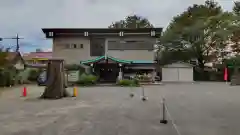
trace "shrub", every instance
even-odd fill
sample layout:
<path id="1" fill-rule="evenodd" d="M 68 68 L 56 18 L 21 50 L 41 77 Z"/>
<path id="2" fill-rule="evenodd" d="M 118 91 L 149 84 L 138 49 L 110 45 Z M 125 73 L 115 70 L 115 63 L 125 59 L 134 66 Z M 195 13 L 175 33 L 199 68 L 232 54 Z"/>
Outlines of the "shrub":
<path id="1" fill-rule="evenodd" d="M 12 69 L 1 69 L 0 72 L 0 86 L 7 86 L 14 85 L 15 81 L 16 74 L 16 70 Z"/>
<path id="2" fill-rule="evenodd" d="M 29 81 L 35 81 L 33 82 L 37 81 L 38 76 L 40 75 L 40 71 L 35 69 L 31 69 L 33 70 L 30 70 L 28 78 Z"/>
<path id="3" fill-rule="evenodd" d="M 135 78 L 134 77 L 133 82 L 134 84 L 138 86 L 140 85 L 139 80 Z"/>
<path id="4" fill-rule="evenodd" d="M 131 80 L 127 79 L 122 79 L 124 80 L 119 80 L 117 83 L 117 85 L 124 86 L 136 86 L 134 87 L 139 86 L 139 81 L 136 79 Z"/>
<path id="5" fill-rule="evenodd" d="M 134 78 L 142 82 L 148 82 L 152 81 L 152 76 L 148 74 L 145 74 L 141 75 L 136 75 Z"/>
<path id="6" fill-rule="evenodd" d="M 84 72 L 85 70 L 85 69 L 82 65 L 74 64 L 67 64 L 66 66 L 65 64 L 65 69 L 68 71 L 75 70 L 79 70 L 80 72 Z"/>
<path id="7" fill-rule="evenodd" d="M 80 75 L 79 80 L 77 83 L 81 85 L 87 86 L 96 84 L 96 83 L 98 79 L 98 77 L 94 75 L 89 74 L 89 75 L 84 73 Z"/>

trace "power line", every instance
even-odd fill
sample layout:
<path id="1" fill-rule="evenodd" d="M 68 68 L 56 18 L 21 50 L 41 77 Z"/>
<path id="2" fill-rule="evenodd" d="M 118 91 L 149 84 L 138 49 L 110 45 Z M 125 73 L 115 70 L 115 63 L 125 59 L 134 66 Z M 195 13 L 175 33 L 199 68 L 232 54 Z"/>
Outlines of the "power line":
<path id="1" fill-rule="evenodd" d="M 16 37 L 8 38 L 0 38 L 3 39 L 12 39 L 16 40 L 16 52 L 19 52 L 20 47 L 19 44 L 19 39 L 24 39 L 22 38 L 20 38 L 18 34 L 17 33 Z"/>

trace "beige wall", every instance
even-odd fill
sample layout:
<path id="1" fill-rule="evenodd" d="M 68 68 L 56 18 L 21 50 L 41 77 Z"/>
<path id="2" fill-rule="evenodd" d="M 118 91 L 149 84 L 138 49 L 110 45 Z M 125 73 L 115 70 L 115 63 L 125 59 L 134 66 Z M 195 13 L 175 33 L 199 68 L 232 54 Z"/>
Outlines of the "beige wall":
<path id="1" fill-rule="evenodd" d="M 67 64 L 78 64 L 80 61 L 92 59 L 97 58 L 95 57 L 91 57 L 90 54 L 90 42 L 89 38 L 81 38 L 77 37 L 79 38 L 55 38 L 53 41 L 53 58 L 60 58 L 65 60 Z M 154 53 L 153 51 L 143 50 L 123 50 L 125 51 L 117 50 L 108 50 L 108 55 L 114 57 L 121 59 L 134 60 L 154 60 Z M 76 49 L 72 49 L 66 48 L 67 43 L 68 44 L 83 44 L 83 49 L 80 48 Z M 117 38 L 108 38 L 108 40 L 112 40 Z M 127 38 L 130 39 L 137 39 L 135 38 Z"/>
<path id="2" fill-rule="evenodd" d="M 79 61 L 92 59 L 95 57 L 91 57 L 90 54 L 90 40 L 87 38 L 55 38 L 53 41 L 53 58 L 59 58 L 64 59 L 67 64 L 78 64 L 81 62 Z M 83 49 L 79 48 L 77 49 L 72 49 L 66 48 L 67 43 L 68 44 L 83 44 Z"/>

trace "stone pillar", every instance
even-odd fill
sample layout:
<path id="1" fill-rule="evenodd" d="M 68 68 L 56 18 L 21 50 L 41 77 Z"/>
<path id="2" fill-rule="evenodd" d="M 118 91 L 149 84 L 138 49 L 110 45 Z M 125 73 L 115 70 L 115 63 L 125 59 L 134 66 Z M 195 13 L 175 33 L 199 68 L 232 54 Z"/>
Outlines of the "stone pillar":
<path id="1" fill-rule="evenodd" d="M 123 64 L 119 64 L 119 69 L 120 67 L 119 71 L 118 80 L 122 80 L 123 78 L 122 65 Z"/>

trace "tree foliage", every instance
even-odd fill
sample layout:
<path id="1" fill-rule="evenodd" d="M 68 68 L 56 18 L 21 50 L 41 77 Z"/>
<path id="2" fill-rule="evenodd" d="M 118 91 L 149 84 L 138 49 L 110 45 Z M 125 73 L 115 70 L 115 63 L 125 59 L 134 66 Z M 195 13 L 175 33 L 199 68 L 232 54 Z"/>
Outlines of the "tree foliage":
<path id="1" fill-rule="evenodd" d="M 239 56 L 240 50 L 240 43 L 239 45 L 240 41 L 240 2 L 234 2 L 233 11 L 232 18 L 231 22 L 232 22 L 230 26 L 232 34 L 231 36 L 232 46 L 231 46 L 234 52 L 236 52 Z"/>
<path id="2" fill-rule="evenodd" d="M 218 60 L 222 60 L 226 58 L 229 51 L 228 47 L 229 48 L 230 48 L 229 44 L 230 44 L 233 31 L 235 26 L 232 25 L 232 23 L 235 19 L 235 18 L 232 13 L 228 12 L 225 12 L 220 14 L 209 18 L 206 24 L 207 26 L 207 31 L 206 35 L 208 36 L 207 43 L 208 44 L 210 44 L 212 48 L 210 49 L 211 53 L 216 57 L 214 58 L 218 58 Z"/>
<path id="3" fill-rule="evenodd" d="M 236 66 L 240 67 L 240 55 L 237 55 L 237 56 L 227 59 L 224 61 L 225 65 L 230 66 Z"/>
<path id="4" fill-rule="evenodd" d="M 161 38 L 161 42 L 162 46 L 170 48 L 175 48 L 171 50 L 181 50 L 185 57 L 184 56 L 185 61 L 187 59 L 191 60 L 192 59 L 196 59 L 198 62 L 199 67 L 203 68 L 205 63 L 212 60 L 214 56 L 211 50 L 218 47 L 213 44 L 209 43 L 211 34 L 213 34 L 211 30 L 211 26 L 216 26 L 217 22 L 214 22 L 218 19 L 209 19 L 211 18 L 222 14 L 223 12 L 221 6 L 218 5 L 218 3 L 211 0 L 206 0 L 205 4 L 199 5 L 196 4 L 192 6 L 190 6 L 187 10 L 173 18 L 173 19 L 169 25 Z"/>
<path id="5" fill-rule="evenodd" d="M 15 67 L 11 66 L 8 65 L 9 61 L 10 62 L 8 57 L 9 55 L 8 56 L 10 49 L 11 48 L 8 48 L 0 47 L 0 86 L 9 86 L 14 85 L 14 82 L 16 78 L 17 71 Z"/>
<path id="6" fill-rule="evenodd" d="M 149 21 L 148 19 L 140 16 L 134 15 L 130 15 L 132 16 L 128 16 L 123 20 L 117 21 L 112 23 L 108 28 L 152 28 L 153 26 Z"/>
<path id="7" fill-rule="evenodd" d="M 8 53 L 10 49 L 11 48 L 7 48 L 1 47 L 0 50 L 0 67 L 2 68 L 7 64 L 8 60 L 7 59 Z"/>
<path id="8" fill-rule="evenodd" d="M 240 16 L 240 1 L 236 1 L 235 3 L 234 1 L 233 12 L 234 14 Z"/>

